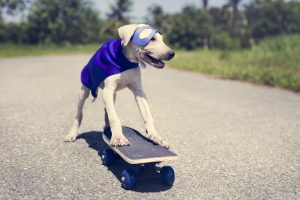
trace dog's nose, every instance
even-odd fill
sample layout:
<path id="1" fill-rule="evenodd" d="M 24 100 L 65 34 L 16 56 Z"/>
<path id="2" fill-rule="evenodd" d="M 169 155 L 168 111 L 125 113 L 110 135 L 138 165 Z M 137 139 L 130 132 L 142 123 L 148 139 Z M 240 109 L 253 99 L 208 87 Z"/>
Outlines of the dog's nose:
<path id="1" fill-rule="evenodd" d="M 173 51 L 169 51 L 168 54 L 168 59 L 170 60 L 175 56 L 175 52 Z"/>

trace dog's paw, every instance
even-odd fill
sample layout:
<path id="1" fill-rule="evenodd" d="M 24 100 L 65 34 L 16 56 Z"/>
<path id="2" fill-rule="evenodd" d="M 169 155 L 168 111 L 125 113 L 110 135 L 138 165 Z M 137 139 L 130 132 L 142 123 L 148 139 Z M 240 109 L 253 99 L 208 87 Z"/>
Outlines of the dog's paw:
<path id="1" fill-rule="evenodd" d="M 168 144 L 165 140 L 163 140 L 159 135 L 155 134 L 151 134 L 153 135 L 149 135 L 149 139 L 153 141 L 155 143 L 168 149 L 170 148 L 169 142 Z"/>
<path id="2" fill-rule="evenodd" d="M 113 146 L 125 146 L 130 144 L 128 140 L 125 136 L 120 136 L 118 137 L 112 137 L 110 141 L 110 144 Z"/>
<path id="3" fill-rule="evenodd" d="M 76 140 L 77 136 L 78 135 L 71 134 L 69 134 L 65 136 L 64 141 L 67 142 L 72 142 Z"/>

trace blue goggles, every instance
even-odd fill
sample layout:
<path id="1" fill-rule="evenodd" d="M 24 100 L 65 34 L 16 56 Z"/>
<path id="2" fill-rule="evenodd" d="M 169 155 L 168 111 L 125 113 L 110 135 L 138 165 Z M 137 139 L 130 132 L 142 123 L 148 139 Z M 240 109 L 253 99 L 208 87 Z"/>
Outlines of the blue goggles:
<path id="1" fill-rule="evenodd" d="M 138 28 L 137 28 L 134 33 L 131 39 L 131 41 L 134 45 L 141 46 L 146 46 L 158 31 L 155 29 L 149 26 L 143 26 Z M 149 34 L 144 37 L 141 37 L 140 35 L 145 29 L 149 29 L 152 31 Z"/>

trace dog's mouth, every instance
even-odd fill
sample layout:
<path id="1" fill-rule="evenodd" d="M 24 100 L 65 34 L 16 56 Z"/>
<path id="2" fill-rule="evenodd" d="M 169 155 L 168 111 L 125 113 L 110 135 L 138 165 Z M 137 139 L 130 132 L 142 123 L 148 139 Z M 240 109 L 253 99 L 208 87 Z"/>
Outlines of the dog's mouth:
<path id="1" fill-rule="evenodd" d="M 160 69 L 163 68 L 164 68 L 165 64 L 162 60 L 155 58 L 152 56 L 148 54 L 145 54 L 144 58 L 146 59 L 144 61 L 153 66 Z"/>

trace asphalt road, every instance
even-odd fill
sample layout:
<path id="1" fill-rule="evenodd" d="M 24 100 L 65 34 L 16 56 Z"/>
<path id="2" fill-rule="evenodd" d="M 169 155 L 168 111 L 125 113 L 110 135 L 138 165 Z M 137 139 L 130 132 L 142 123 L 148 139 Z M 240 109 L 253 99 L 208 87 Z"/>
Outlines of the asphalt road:
<path id="1" fill-rule="evenodd" d="M 233 81 L 213 79 L 200 74 L 170 69 L 158 70 L 149 68 L 143 71 L 144 86 L 156 124 L 158 131 L 171 144 L 171 148 L 180 156 L 179 160 L 168 163 L 174 167 L 177 177 L 173 188 L 162 186 L 158 180 L 143 181 L 132 191 L 123 190 L 120 186 L 120 173 L 125 164 L 121 161 L 109 169 L 101 164 L 99 154 L 105 146 L 101 138 L 101 133 L 104 119 L 102 98 L 93 103 L 90 98 L 86 104 L 80 138 L 73 143 L 64 143 L 63 139 L 71 126 L 75 111 L 80 84 L 79 79 L 80 71 L 90 56 L 46 56 L 44 57 L 33 57 L 0 59 L 0 199 L 157 199 L 300 199 L 300 95 L 283 90 Z M 127 89 L 118 94 L 117 103 L 117 110 L 123 124 L 144 131 L 143 123 L 133 97 Z"/>

